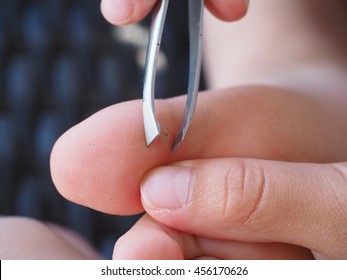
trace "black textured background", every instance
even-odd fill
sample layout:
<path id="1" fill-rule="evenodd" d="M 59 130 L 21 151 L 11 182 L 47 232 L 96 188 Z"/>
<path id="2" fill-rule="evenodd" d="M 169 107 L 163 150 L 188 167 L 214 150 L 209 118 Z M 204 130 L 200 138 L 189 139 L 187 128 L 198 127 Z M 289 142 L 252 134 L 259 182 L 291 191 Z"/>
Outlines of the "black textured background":
<path id="1" fill-rule="evenodd" d="M 70 127 L 104 107 L 130 99 L 141 98 L 143 73 L 144 49 L 148 40 L 140 40 L 138 32 L 145 35 L 151 18 L 147 18 L 135 27 L 125 28 L 113 27 L 102 18 L 100 11 L 100 0 L 0 0 L 0 215 L 21 215 L 54 222 L 67 226 L 81 233 L 90 240 L 101 250 L 105 257 L 110 258 L 115 240 L 133 224 L 137 217 L 116 217 L 100 213 L 68 202 L 57 193 L 50 178 L 49 157 L 52 146 L 58 137 Z M 187 88 L 188 66 L 187 0 L 171 0 L 162 43 L 163 58 L 165 62 L 158 73 L 156 97 L 163 98 L 185 93 Z"/>

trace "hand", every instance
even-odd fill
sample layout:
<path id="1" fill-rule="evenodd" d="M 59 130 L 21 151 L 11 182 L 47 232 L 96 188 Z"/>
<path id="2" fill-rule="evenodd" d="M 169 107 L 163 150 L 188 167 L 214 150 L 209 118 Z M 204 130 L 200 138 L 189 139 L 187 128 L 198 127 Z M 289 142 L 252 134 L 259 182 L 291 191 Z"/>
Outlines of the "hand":
<path id="1" fill-rule="evenodd" d="M 241 253 L 236 254 L 240 246 L 235 241 L 250 243 L 283 243 L 300 245 L 311 250 L 316 259 L 347 259 L 347 163 L 329 164 L 290 163 L 247 159 L 212 159 L 181 162 L 170 166 L 158 168 L 149 174 L 142 185 L 142 199 L 146 212 L 154 218 L 155 222 L 147 217 L 145 221 L 141 221 L 118 243 L 114 256 L 123 258 L 144 253 L 148 256 L 157 255 L 155 244 L 160 240 L 166 240 L 165 258 L 173 252 L 179 256 L 204 255 L 215 258 L 244 257 L 257 258 L 260 253 L 264 255 L 269 254 L 269 247 L 265 247 L 261 250 L 254 245 L 243 248 Z M 145 248 L 132 245 L 135 240 L 142 240 L 145 235 Z M 159 229 L 158 222 L 167 226 Z M 178 234 L 177 230 L 185 233 Z"/>
<path id="2" fill-rule="evenodd" d="M 157 0 L 101 0 L 101 9 L 104 16 L 108 21 L 116 25 L 124 25 L 133 23 L 139 21 L 145 17 L 153 8 Z M 206 0 L 206 5 L 213 14 L 219 18 L 223 20 L 228 21 L 236 20 L 242 17 L 246 12 L 248 4 L 248 0 Z"/>
<path id="3" fill-rule="evenodd" d="M 17 260 L 30 259 L 41 260 L 83 259 L 101 259 L 102 257 L 84 238 L 77 233 L 61 226 L 45 222 L 38 221 L 27 217 L 14 217 L 0 216 L 0 228 L 1 226 L 0 237 L 1 242 L 0 249 L 0 260 Z"/>
<path id="4" fill-rule="evenodd" d="M 58 140 L 52 152 L 51 163 L 52 177 L 59 191 L 67 198 L 77 203 L 111 214 L 133 214 L 143 211 L 140 193 L 140 182 L 147 172 L 155 167 L 172 164 L 179 161 L 201 159 L 200 163 L 210 164 L 206 159 L 215 159 L 219 162 L 218 158 L 239 157 L 248 157 L 292 161 L 329 162 L 341 161 L 347 157 L 344 139 L 347 129 L 342 129 L 340 115 L 336 110 L 332 112 L 326 102 L 322 104 L 311 98 L 280 89 L 267 87 L 254 86 L 229 89 L 200 94 L 196 113 L 186 138 L 178 150 L 173 153 L 170 150 L 173 138 L 179 126 L 185 102 L 185 96 L 157 102 L 157 114 L 162 127 L 161 137 L 148 149 L 145 144 L 142 118 L 141 101 L 132 101 L 116 105 L 103 110 L 71 129 Z M 235 236 L 225 235 L 226 240 L 216 241 L 210 238 L 211 233 L 207 231 L 199 237 L 205 245 L 196 247 L 204 250 L 195 250 L 187 240 L 194 240 L 190 230 L 185 233 L 168 228 L 146 216 L 116 245 L 115 257 L 130 258 L 156 258 L 153 251 L 147 251 L 146 256 L 140 255 L 146 252 L 136 247 L 138 228 L 147 227 L 154 235 L 141 235 L 141 249 L 146 248 L 155 241 L 163 246 L 173 247 L 176 253 L 171 250 L 162 250 L 175 258 L 180 256 L 190 258 L 206 255 L 214 257 L 228 257 L 225 253 L 220 254 L 216 251 L 233 246 L 250 248 L 246 252 L 242 250 L 245 258 L 278 258 L 308 257 L 308 252 L 300 248 L 281 244 L 272 244 L 268 246 L 261 244 L 241 244 L 227 241 Z M 259 194 L 246 196 L 239 206 L 241 212 L 233 221 L 241 220 L 249 214 L 248 205 L 253 205 Z M 171 237 L 151 239 L 172 231 L 183 241 L 179 245 L 170 243 Z M 157 219 L 160 212 L 145 208 Z M 224 185 L 218 185 L 213 190 L 222 190 Z M 233 249 L 236 258 L 242 258 L 236 253 L 242 251 Z M 129 239 L 132 246 L 126 246 L 126 252 L 122 244 L 129 244 Z M 172 224 L 176 221 L 172 219 L 165 222 Z M 272 236 L 266 242 L 276 241 Z M 161 256 L 156 257 L 170 258 L 170 255 Z M 184 217 L 182 211 L 180 215 L 182 222 Z M 296 244 L 297 239 L 293 238 L 292 243 Z M 197 165 L 199 160 L 190 162 Z M 219 205 L 213 213 L 218 213 Z M 201 233 L 203 228 L 195 228 Z M 220 198 L 221 192 L 215 192 Z M 194 212 L 187 212 L 187 217 Z M 230 164 L 225 167 L 230 170 Z M 223 217 L 215 219 L 221 221 Z"/>

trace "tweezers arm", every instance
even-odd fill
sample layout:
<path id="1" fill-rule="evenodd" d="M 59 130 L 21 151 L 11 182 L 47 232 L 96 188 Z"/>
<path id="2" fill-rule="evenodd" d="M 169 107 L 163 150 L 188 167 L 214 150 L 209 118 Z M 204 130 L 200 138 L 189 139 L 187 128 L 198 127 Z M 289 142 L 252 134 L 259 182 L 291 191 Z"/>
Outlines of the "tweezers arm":
<path id="1" fill-rule="evenodd" d="M 160 126 L 157 121 L 155 115 L 154 93 L 155 89 L 155 84 L 156 68 L 161 41 L 164 25 L 168 7 L 169 0 L 160 0 L 156 5 L 153 11 L 153 15 L 152 20 L 151 29 L 147 51 L 145 67 L 144 81 L 143 98 L 143 113 L 145 133 L 147 146 L 149 146 L 160 133 Z"/>
<path id="2" fill-rule="evenodd" d="M 203 34 L 203 22 L 204 4 L 204 0 L 188 0 L 189 4 L 189 30 L 190 50 L 189 71 L 188 94 L 187 98 L 186 107 L 183 119 L 180 129 L 175 138 L 173 143 L 172 150 L 175 150 L 183 140 L 186 134 L 194 114 L 195 110 L 199 87 L 201 70 L 202 56 Z"/>

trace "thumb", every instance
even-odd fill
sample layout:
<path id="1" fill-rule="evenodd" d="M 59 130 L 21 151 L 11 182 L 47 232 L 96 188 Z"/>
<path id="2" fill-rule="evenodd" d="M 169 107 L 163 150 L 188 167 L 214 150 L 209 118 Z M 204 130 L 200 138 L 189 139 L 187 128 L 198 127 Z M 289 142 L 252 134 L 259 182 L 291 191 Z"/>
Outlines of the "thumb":
<path id="1" fill-rule="evenodd" d="M 157 0 L 145 0 L 147 1 L 139 0 L 101 0 L 101 11 L 105 18 L 111 23 L 117 25 L 125 25 L 134 23 L 143 19 L 153 8 Z"/>
<path id="2" fill-rule="evenodd" d="M 347 221 L 347 164 L 315 164 L 293 163 L 245 159 L 213 159 L 182 162 L 172 166 L 158 168 L 148 174 L 141 186 L 142 200 L 146 210 L 154 219 L 176 229 L 194 234 L 211 238 L 243 241 L 248 242 L 281 242 L 294 244 L 307 247 L 321 256 L 332 258 L 347 258 L 347 239 L 346 235 Z"/>

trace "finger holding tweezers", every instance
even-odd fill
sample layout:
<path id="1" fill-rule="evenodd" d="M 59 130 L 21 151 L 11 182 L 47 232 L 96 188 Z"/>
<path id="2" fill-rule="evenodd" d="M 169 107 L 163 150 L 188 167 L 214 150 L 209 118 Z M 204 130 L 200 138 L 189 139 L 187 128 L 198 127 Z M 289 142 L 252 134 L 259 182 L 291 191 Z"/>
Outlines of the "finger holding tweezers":
<path id="1" fill-rule="evenodd" d="M 155 113 L 154 97 L 155 85 L 156 66 L 159 52 L 160 46 L 169 0 L 160 0 L 157 4 L 153 11 L 153 16 L 149 41 L 147 52 L 145 71 L 143 97 L 143 112 L 145 133 L 147 146 L 149 146 L 160 133 L 160 126 L 156 118 Z M 172 150 L 175 150 L 183 140 L 186 134 L 194 114 L 197 98 L 199 88 L 202 56 L 202 32 L 204 0 L 189 0 L 189 37 L 190 47 L 188 93 L 185 111 L 180 129 L 175 138 L 173 143 Z"/>

